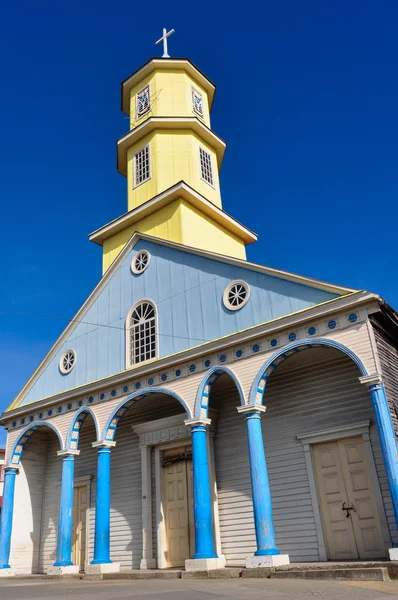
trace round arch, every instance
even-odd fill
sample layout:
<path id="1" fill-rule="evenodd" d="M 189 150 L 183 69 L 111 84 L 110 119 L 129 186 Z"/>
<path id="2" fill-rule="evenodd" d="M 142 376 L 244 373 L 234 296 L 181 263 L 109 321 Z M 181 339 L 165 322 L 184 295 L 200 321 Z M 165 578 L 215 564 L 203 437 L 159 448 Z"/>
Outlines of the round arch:
<path id="1" fill-rule="evenodd" d="M 98 421 L 96 416 L 93 410 L 89 407 L 82 407 L 76 412 L 74 416 L 66 438 L 66 449 L 78 449 L 79 442 L 81 429 L 85 420 L 90 413 L 93 419 L 96 432 L 96 441 L 100 441 L 100 431 Z"/>
<path id="2" fill-rule="evenodd" d="M 15 443 L 10 454 L 9 464 L 14 465 L 19 465 L 26 444 L 31 437 L 40 429 L 46 427 L 54 431 L 58 438 L 60 445 L 60 449 L 63 450 L 64 448 L 62 437 L 59 431 L 52 423 L 43 421 L 35 421 L 29 425 L 23 430 L 18 439 Z"/>
<path id="3" fill-rule="evenodd" d="M 205 411 L 205 415 L 207 418 L 210 392 L 213 386 L 220 376 L 224 374 L 228 374 L 234 382 L 238 391 L 241 405 L 245 405 L 245 399 L 242 387 L 235 373 L 228 367 L 217 365 L 207 371 L 200 384 L 198 390 L 195 403 L 195 417 L 201 417 L 203 408 Z"/>
<path id="4" fill-rule="evenodd" d="M 132 406 L 145 397 L 156 394 L 164 394 L 174 398 L 182 405 L 187 414 L 188 418 L 192 418 L 191 412 L 187 405 L 181 397 L 174 392 L 166 388 L 160 387 L 153 387 L 151 388 L 147 388 L 133 393 L 128 396 L 121 402 L 115 408 L 108 419 L 103 431 L 103 440 L 110 441 L 114 441 L 114 439 L 118 424 L 124 415 Z"/>
<path id="5" fill-rule="evenodd" d="M 279 365 L 293 355 L 303 351 L 321 347 L 327 347 L 337 349 L 345 354 L 356 364 L 360 371 L 363 377 L 369 374 L 359 357 L 349 348 L 338 342 L 324 338 L 307 339 L 302 340 L 296 341 L 286 345 L 277 351 L 266 361 L 258 372 L 251 387 L 249 401 L 250 404 L 262 404 L 265 390 L 270 376 Z"/>

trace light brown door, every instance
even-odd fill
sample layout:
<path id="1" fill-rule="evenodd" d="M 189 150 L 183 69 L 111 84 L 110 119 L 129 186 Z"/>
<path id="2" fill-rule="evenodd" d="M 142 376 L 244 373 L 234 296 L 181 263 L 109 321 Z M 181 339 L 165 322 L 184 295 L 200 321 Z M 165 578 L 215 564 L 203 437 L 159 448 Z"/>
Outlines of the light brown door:
<path id="1" fill-rule="evenodd" d="M 381 525 L 370 478 L 369 470 L 362 437 L 356 437 L 332 442 L 314 445 L 313 450 L 319 497 L 330 560 L 373 559 L 385 557 Z"/>
<path id="2" fill-rule="evenodd" d="M 192 520 L 193 505 L 192 500 L 192 460 L 182 458 L 191 448 L 182 447 L 163 452 L 164 497 L 163 502 L 165 519 L 167 543 L 166 558 L 168 567 L 179 567 L 184 565 L 186 559 L 190 558 L 191 554 Z"/>
<path id="3" fill-rule="evenodd" d="M 88 501 L 87 494 L 87 486 L 74 487 L 73 523 L 72 554 L 72 560 L 74 564 L 79 566 L 81 571 L 83 571 L 84 567 L 86 551 L 86 523 L 87 501 Z"/>

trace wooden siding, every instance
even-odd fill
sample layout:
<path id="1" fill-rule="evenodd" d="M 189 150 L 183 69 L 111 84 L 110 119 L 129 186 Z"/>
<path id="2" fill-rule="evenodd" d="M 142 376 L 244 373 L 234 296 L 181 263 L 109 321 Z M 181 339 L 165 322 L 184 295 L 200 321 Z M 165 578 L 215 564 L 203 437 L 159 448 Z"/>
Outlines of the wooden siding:
<path id="1" fill-rule="evenodd" d="M 303 447 L 295 436 L 303 432 L 320 430 L 374 418 L 369 392 L 358 381 L 359 371 L 347 357 L 332 349 L 317 349 L 293 357 L 281 365 L 271 377 L 265 396 L 266 413 L 262 417 L 262 426 L 272 498 L 276 539 L 279 551 L 289 554 L 291 561 L 319 561 L 318 544 Z M 245 557 L 255 551 L 255 537 L 251 499 L 251 493 L 245 419 L 235 411 L 240 401 L 234 388 L 224 376 L 214 386 L 209 404 L 220 411 L 215 439 L 215 454 L 222 550 L 226 556 L 228 565 L 243 565 Z M 371 425 L 371 442 L 385 508 L 392 535 L 395 528 L 392 517 L 391 502 L 376 427 Z"/>
<path id="2" fill-rule="evenodd" d="M 158 311 L 159 333 L 159 356 L 163 357 L 252 326 L 296 311 L 333 298 L 335 294 L 250 270 L 159 245 L 155 243 L 139 241 L 111 277 L 99 295 L 87 309 L 85 314 L 58 350 L 54 357 L 39 375 L 22 400 L 22 405 L 125 370 L 125 320 L 130 307 L 143 298 L 148 298 L 155 302 Z M 223 305 L 222 298 L 225 287 L 234 279 L 244 279 L 249 283 L 251 290 L 250 301 L 239 311 L 229 311 Z M 151 253 L 151 261 L 147 270 L 140 276 L 134 276 L 130 269 L 131 257 L 143 246 Z M 62 375 L 58 368 L 60 356 L 67 348 L 75 348 L 77 356 L 76 367 L 67 375 Z"/>
<path id="3" fill-rule="evenodd" d="M 394 343 L 388 339 L 386 335 L 381 332 L 375 325 L 374 328 L 374 333 L 381 366 L 382 375 L 390 411 L 396 433 L 398 436 L 398 349 Z"/>

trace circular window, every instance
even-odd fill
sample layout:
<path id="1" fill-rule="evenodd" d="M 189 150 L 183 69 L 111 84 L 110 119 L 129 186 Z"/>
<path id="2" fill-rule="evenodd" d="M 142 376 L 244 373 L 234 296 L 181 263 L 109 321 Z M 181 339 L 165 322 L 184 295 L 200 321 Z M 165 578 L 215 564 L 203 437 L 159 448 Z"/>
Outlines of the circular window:
<path id="1" fill-rule="evenodd" d="M 63 355 L 61 357 L 59 365 L 60 370 L 63 374 L 67 374 L 71 372 L 74 367 L 76 363 L 76 354 L 74 350 L 70 349 L 66 351 L 65 351 Z"/>
<path id="2" fill-rule="evenodd" d="M 230 310 L 237 310 L 241 308 L 246 304 L 249 299 L 250 294 L 250 290 L 249 286 L 245 281 L 237 280 L 230 283 L 226 288 L 224 292 L 223 299 L 224 305 Z"/>
<path id="3" fill-rule="evenodd" d="M 149 265 L 150 261 L 150 256 L 149 252 L 145 250 L 140 250 L 142 251 L 137 252 L 135 256 L 133 257 L 131 265 L 132 272 L 135 274 L 140 274 L 144 272 Z"/>

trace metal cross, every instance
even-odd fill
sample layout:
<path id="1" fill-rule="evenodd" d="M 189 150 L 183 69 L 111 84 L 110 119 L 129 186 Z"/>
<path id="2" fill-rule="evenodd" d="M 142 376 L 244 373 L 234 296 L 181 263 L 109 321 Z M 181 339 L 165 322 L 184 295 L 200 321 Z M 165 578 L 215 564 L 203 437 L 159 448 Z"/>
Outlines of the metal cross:
<path id="1" fill-rule="evenodd" d="M 156 44 L 158 44 L 163 41 L 163 53 L 162 58 L 170 58 L 168 51 L 167 38 L 176 31 L 173 29 L 168 32 L 166 28 L 163 28 L 163 35 L 157 42 L 156 40 Z"/>

